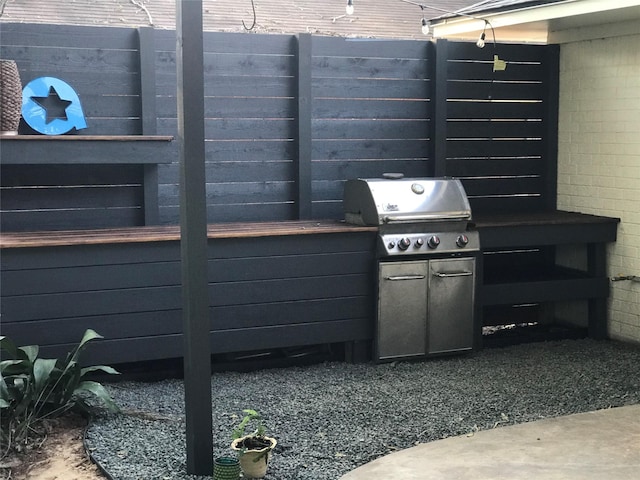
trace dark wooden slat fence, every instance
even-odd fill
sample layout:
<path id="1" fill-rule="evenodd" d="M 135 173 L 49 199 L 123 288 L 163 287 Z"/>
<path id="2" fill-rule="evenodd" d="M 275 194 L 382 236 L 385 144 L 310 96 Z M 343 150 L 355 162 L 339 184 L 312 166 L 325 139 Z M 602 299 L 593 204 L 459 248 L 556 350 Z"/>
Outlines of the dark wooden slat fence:
<path id="1" fill-rule="evenodd" d="M 342 183 L 350 177 L 374 177 L 390 171 L 412 176 L 446 175 L 462 178 L 476 212 L 548 210 L 555 207 L 555 122 L 557 114 L 557 47 L 501 44 L 480 49 L 467 43 L 354 39 L 308 36 L 204 33 L 204 53 L 206 162 L 208 218 L 209 222 L 289 220 L 299 218 L 341 218 Z M 0 55 L 17 60 L 24 83 L 38 76 L 59 76 L 77 89 L 90 126 L 78 135 L 176 135 L 176 87 L 175 32 L 163 30 L 3 24 Z M 124 215 L 122 224 L 178 223 L 178 165 L 175 145 L 157 144 L 157 166 L 147 165 L 143 177 L 146 205 L 157 199 L 158 215 L 143 219 Z M 492 72 L 493 54 L 509 62 L 506 71 Z M 11 220 L 3 229 L 27 228 Z M 3 199 L 12 195 L 12 189 L 2 188 Z M 80 228 L 68 217 L 68 221 L 67 228 Z M 112 147 L 101 145 L 103 156 Z M 436 78 L 436 62 L 443 64 Z"/>
<path id="2" fill-rule="evenodd" d="M 466 43 L 332 38 L 308 35 L 269 35 L 204 32 L 205 179 L 208 223 L 315 221 L 342 220 L 342 182 L 355 177 L 376 177 L 386 172 L 401 172 L 408 176 L 454 176 L 462 179 L 476 216 L 554 211 L 556 204 L 558 46 L 488 44 L 483 50 Z M 89 128 L 54 140 L 24 136 L 2 140 L 0 228 L 3 232 L 117 227 L 170 226 L 179 224 L 179 178 L 176 88 L 176 33 L 168 30 L 58 26 L 3 23 L 0 32 L 0 57 L 16 59 L 24 84 L 39 76 L 56 76 L 70 83 L 80 96 Z M 84 328 L 93 327 L 109 338 L 94 353 L 96 360 L 120 362 L 181 356 L 178 242 L 150 239 L 145 242 L 3 249 L 2 280 L 3 332 L 45 346 L 48 352 L 60 353 L 78 339 Z M 253 238 L 210 240 L 208 261 L 212 352 L 222 352 L 307 344 L 370 341 L 375 304 L 374 280 L 375 234 L 347 232 L 286 237 L 277 232 Z M 542 225 L 536 225 L 530 243 L 513 245 L 488 237 L 484 280 L 516 263 L 553 270 L 554 245 L 543 242 Z M 489 306 L 502 307 L 497 289 L 484 286 Z M 507 70 L 493 72 L 494 54 L 507 61 Z M 600 313 L 607 288 L 596 285 L 597 309 Z M 528 292 L 515 286 L 514 297 L 525 302 Z M 606 242 L 616 237 L 609 224 Z M 23 124 L 21 134 L 33 133 Z"/>

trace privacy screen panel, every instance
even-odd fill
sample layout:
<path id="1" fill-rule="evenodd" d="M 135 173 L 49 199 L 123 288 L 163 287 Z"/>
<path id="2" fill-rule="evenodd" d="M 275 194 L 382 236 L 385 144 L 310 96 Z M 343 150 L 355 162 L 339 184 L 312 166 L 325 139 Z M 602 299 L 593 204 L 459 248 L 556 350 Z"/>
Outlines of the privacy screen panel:
<path id="1" fill-rule="evenodd" d="M 279 35 L 237 35 L 206 32 L 204 39 L 205 133 L 207 212 L 208 222 L 250 221 L 255 220 L 289 220 L 295 218 L 294 204 L 295 114 L 295 37 Z M 176 93 L 175 32 L 156 32 L 157 58 L 158 127 L 161 134 L 174 134 L 177 130 Z M 160 183 L 159 187 L 161 218 L 177 221 L 179 206 L 179 163 L 159 168 Z"/>
<path id="2" fill-rule="evenodd" d="M 408 176 L 427 176 L 429 172 L 430 110 L 430 42 L 404 41 L 380 41 L 318 37 L 313 39 L 312 62 L 312 96 L 313 100 L 312 143 L 313 217 L 342 217 L 343 182 L 349 178 L 381 176 L 384 172 L 400 172 Z"/>
<path id="3" fill-rule="evenodd" d="M 489 44 L 483 49 L 476 48 L 475 44 L 450 42 L 447 46 L 446 117 L 446 148 L 445 173 L 462 179 L 474 212 L 529 211 L 549 210 L 555 208 L 557 126 L 557 50 L 547 46 Z M 500 60 L 506 61 L 506 69 L 499 70 Z M 497 56 L 498 70 L 494 68 Z"/>

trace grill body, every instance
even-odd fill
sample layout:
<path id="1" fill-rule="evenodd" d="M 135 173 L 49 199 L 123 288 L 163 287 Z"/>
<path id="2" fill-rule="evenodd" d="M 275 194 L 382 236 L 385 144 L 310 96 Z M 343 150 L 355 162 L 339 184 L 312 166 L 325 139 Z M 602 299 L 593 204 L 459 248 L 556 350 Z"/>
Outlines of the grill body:
<path id="1" fill-rule="evenodd" d="M 378 226 L 376 335 L 375 340 L 375 356 L 378 362 L 464 352 L 473 349 L 475 300 L 477 286 L 476 261 L 480 251 L 478 233 L 467 229 L 471 214 L 467 196 L 459 180 L 440 178 L 384 178 L 380 179 L 357 179 L 346 182 L 344 197 L 345 221 L 353 224 Z"/>

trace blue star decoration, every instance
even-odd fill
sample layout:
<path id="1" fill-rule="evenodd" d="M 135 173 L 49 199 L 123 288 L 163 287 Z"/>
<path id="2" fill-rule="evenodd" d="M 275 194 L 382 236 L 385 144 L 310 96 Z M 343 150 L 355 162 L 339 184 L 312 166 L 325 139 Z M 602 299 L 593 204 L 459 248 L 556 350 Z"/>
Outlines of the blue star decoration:
<path id="1" fill-rule="evenodd" d="M 37 132 L 49 135 L 59 135 L 64 134 L 74 129 L 79 130 L 87 127 L 79 97 L 72 87 L 62 80 L 52 77 L 39 77 L 28 83 L 23 90 L 22 103 L 22 116 L 26 123 Z"/>
<path id="2" fill-rule="evenodd" d="M 73 103 L 72 101 L 61 99 L 54 86 L 51 86 L 49 90 L 48 96 L 43 97 L 39 96 L 34 96 L 30 98 L 46 110 L 46 124 L 48 124 L 55 119 L 59 119 L 68 120 L 66 112 L 67 107 Z"/>

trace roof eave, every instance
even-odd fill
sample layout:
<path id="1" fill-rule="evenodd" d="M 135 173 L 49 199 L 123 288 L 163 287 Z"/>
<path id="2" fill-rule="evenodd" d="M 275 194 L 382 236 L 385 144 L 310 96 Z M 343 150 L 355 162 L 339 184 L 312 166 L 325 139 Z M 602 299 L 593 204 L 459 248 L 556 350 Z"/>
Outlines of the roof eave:
<path id="1" fill-rule="evenodd" d="M 618 0 L 614 3 L 609 0 L 564 0 L 556 3 L 492 12 L 474 12 L 473 18 L 461 16 L 432 21 L 432 30 L 435 38 L 462 37 L 476 35 L 484 29 L 487 21 L 495 29 L 512 29 L 526 24 L 537 25 L 556 19 L 596 13 L 636 6 L 640 5 L 640 0 Z M 512 38 L 508 40 L 533 41 L 539 41 L 546 42 L 547 31 L 543 36 L 539 28 L 535 38 Z"/>

